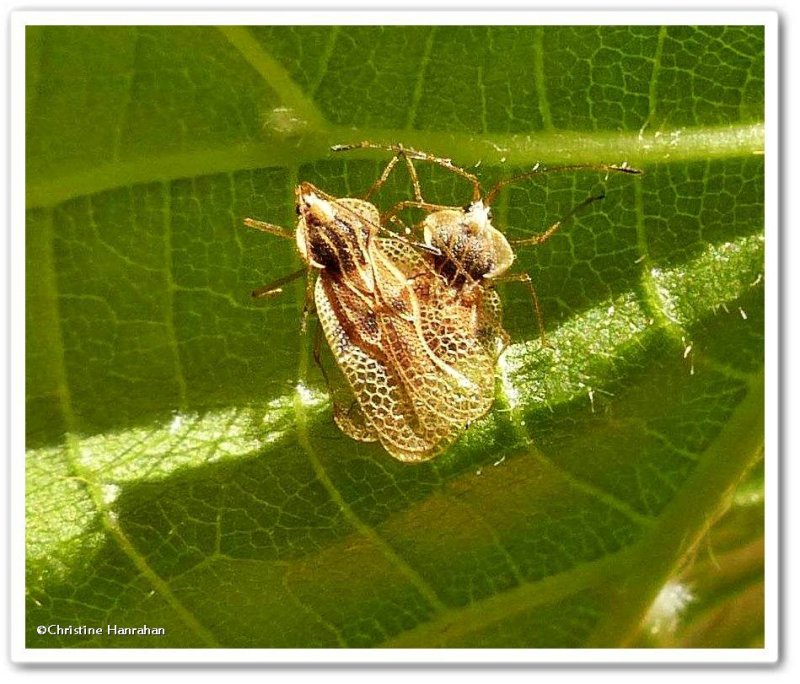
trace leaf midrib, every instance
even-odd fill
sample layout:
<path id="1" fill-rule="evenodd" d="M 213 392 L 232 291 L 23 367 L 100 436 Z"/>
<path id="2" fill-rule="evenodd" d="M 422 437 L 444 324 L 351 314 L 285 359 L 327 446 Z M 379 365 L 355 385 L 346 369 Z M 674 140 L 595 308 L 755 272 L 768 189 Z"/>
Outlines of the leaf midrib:
<path id="1" fill-rule="evenodd" d="M 506 165 L 510 168 L 531 168 L 540 162 L 553 166 L 569 164 L 627 163 L 645 170 L 654 164 L 736 158 L 764 154 L 764 127 L 762 122 L 729 126 L 689 128 L 648 134 L 603 132 L 592 133 L 563 131 L 531 134 L 490 134 L 483 136 L 439 132 L 384 129 L 359 129 L 358 137 L 380 144 L 391 145 L 400 141 L 409 146 L 454 158 L 458 163 L 468 166 L 480 161 L 488 165 Z M 157 182 L 166 183 L 181 178 L 232 174 L 239 171 L 275 167 L 295 169 L 330 157 L 330 146 L 353 141 L 353 130 L 346 127 L 332 127 L 328 130 L 306 134 L 299 145 L 297 138 L 278 138 L 208 149 L 142 157 L 74 171 L 60 175 L 47 175 L 45 179 L 28 178 L 26 195 L 27 208 L 48 208 L 75 198 L 129 186 Z M 386 159 L 385 151 L 355 150 L 340 159 Z"/>
<path id="2" fill-rule="evenodd" d="M 480 137 L 433 132 L 378 130 L 359 134 L 376 142 L 392 143 L 398 140 L 422 149 L 439 151 L 445 141 L 464 158 L 498 164 L 503 162 L 528 166 L 546 159 L 550 163 L 596 163 L 600 160 L 625 161 L 635 165 L 681 160 L 698 161 L 755 154 L 763 150 L 764 128 L 759 124 L 667 131 L 647 136 L 631 133 L 608 133 L 550 132 L 528 136 L 485 135 Z M 247 144 L 232 150 L 230 146 L 209 151 L 189 152 L 109 164 L 102 168 L 75 172 L 28 185 L 29 207 L 51 207 L 70 199 L 140 183 L 167 182 L 185 176 L 212 175 L 268 166 L 285 166 L 296 173 L 301 163 L 311 163 L 327 155 L 330 144 L 350 141 L 352 129 L 328 125 L 310 100 L 290 80 L 285 83 L 270 81 L 286 105 L 294 107 L 312 126 L 299 147 L 295 138 Z M 500 620 L 514 612 L 533 606 L 556 593 L 594 585 L 605 579 L 605 564 L 618 569 L 621 557 L 626 558 L 637 546 L 546 579 L 521 585 L 526 601 L 510 590 L 458 610 L 438 605 L 440 618 L 450 623 L 462 620 L 467 611 L 484 619 L 482 624 L 491 624 L 493 615 Z M 151 577 L 141 555 L 113 524 L 97 491 L 91 495 L 107 529 L 143 573 L 172 606 L 180 616 L 182 605 L 172 605 L 170 589 L 159 576 Z M 258 68 L 259 46 L 249 35 L 238 35 L 234 27 L 227 27 L 241 53 L 258 59 L 250 64 Z M 370 536 L 378 535 L 352 514 L 356 529 Z M 213 646 L 215 638 L 198 624 L 193 630 Z M 763 388 L 763 379 L 752 381 L 747 406 L 751 408 L 753 392 Z M 419 628 L 423 631 L 440 629 L 441 621 L 437 618 Z M 657 585 L 651 578 L 652 586 L 638 588 L 638 596 L 646 598 Z M 629 629 L 637 614 L 626 605 Z M 351 154 L 349 158 L 375 157 L 371 152 Z M 309 444 L 304 444 L 313 464 L 315 456 Z M 338 493 L 333 487 L 332 496 L 347 511 L 346 503 L 335 498 Z M 734 419 L 725 427 L 725 435 L 736 426 Z M 316 472 L 323 485 L 328 479 L 324 472 Z M 712 450 L 725 440 L 724 436 L 715 440 Z M 302 436 L 303 428 L 298 411 L 298 431 Z M 676 554 L 662 556 L 674 564 Z M 665 515 L 659 526 L 667 525 L 669 518 Z M 393 564 L 402 570 L 403 558 Z M 487 610 L 495 599 L 499 607 Z M 711 508 L 719 500 L 705 501 Z M 738 408 L 735 418 L 741 418 L 742 407 Z M 739 472 L 728 468 L 729 477 Z M 275 73 L 270 62 L 267 72 Z M 96 481 L 89 491 L 100 487 Z M 417 634 L 417 629 L 402 636 Z"/>

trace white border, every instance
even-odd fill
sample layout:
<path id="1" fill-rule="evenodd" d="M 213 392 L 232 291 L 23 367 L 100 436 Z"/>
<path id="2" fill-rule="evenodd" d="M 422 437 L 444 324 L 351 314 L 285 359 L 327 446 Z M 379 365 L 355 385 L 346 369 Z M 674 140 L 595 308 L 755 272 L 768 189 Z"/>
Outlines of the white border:
<path id="1" fill-rule="evenodd" d="M 39 25 L 304 25 L 528 25 L 701 25 L 774 25 L 777 29 L 777 13 L 759 11 L 681 11 L 637 12 L 613 10 L 603 12 L 494 10 L 490 11 L 463 10 L 458 12 L 418 8 L 414 11 L 406 10 L 367 11 L 327 10 L 276 11 L 272 12 L 247 10 L 217 11 L 129 11 L 101 12 L 93 10 L 57 11 L 18 11 L 11 14 L 12 24 Z"/>
<path id="2" fill-rule="evenodd" d="M 282 12 L 69 11 L 22 11 L 10 15 L 11 86 L 10 187 L 11 193 L 10 270 L 12 293 L 10 304 L 10 378 L 12 391 L 10 404 L 11 436 L 11 513 L 16 524 L 11 528 L 11 659 L 18 663 L 259 663 L 284 664 L 333 663 L 371 663 L 407 665 L 414 663 L 670 663 L 775 663 L 778 658 L 778 513 L 778 358 L 777 351 L 779 266 L 778 241 L 778 15 L 774 12 L 463 12 L 419 11 L 411 12 L 322 11 Z M 766 462 L 765 649 L 571 649 L 214 649 L 26 649 L 24 643 L 24 487 L 24 338 L 25 322 L 24 279 L 25 249 L 24 238 L 25 208 L 24 167 L 25 64 L 24 31 L 25 25 L 212 24 L 363 24 L 575 24 L 659 24 L 764 24 L 766 35 L 766 275 Z"/>

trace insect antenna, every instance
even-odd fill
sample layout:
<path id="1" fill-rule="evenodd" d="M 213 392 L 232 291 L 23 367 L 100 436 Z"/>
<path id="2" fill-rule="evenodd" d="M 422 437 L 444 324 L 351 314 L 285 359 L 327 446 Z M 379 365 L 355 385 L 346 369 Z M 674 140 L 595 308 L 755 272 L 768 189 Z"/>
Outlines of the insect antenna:
<path id="1" fill-rule="evenodd" d="M 537 164 L 532 170 L 500 181 L 491 188 L 484 199 L 484 204 L 490 206 L 502 189 L 511 184 L 544 174 L 553 173 L 563 173 L 575 171 L 603 171 L 607 174 L 614 172 L 632 175 L 641 175 L 642 171 L 631 167 L 624 163 L 620 165 L 591 164 L 570 165 L 550 168 L 542 167 Z M 601 192 L 597 195 L 588 197 L 576 206 L 542 233 L 531 238 L 509 240 L 510 244 L 521 245 L 542 244 L 554 234 L 567 221 L 574 217 L 590 205 L 605 198 L 605 193 Z"/>
<path id="2" fill-rule="evenodd" d="M 285 239 L 294 240 L 294 232 L 282 227 L 262 221 L 250 218 L 245 218 L 243 223 L 247 226 L 254 229 L 281 237 Z"/>
<path id="3" fill-rule="evenodd" d="M 578 171 L 604 171 L 608 173 L 613 172 L 634 175 L 641 175 L 642 171 L 628 166 L 625 164 L 620 165 L 590 164 L 586 164 L 570 165 L 550 168 L 541 167 L 538 163 L 532 170 L 497 182 L 487 193 L 483 200 L 485 205 L 490 206 L 501 189 L 516 182 L 549 173 L 554 173 Z"/>
<path id="4" fill-rule="evenodd" d="M 409 239 L 401 234 L 391 230 L 384 226 L 382 222 L 377 224 L 367 218 L 353 209 L 341 203 L 334 197 L 317 188 L 315 192 L 327 200 L 336 205 L 339 209 L 375 229 L 376 231 L 416 249 L 439 257 L 442 253 L 436 248 L 421 242 Z M 267 226 L 286 233 L 285 229 L 265 224 Z M 292 239 L 294 235 L 284 235 Z M 270 229 L 266 232 L 273 232 Z"/>
<path id="5" fill-rule="evenodd" d="M 545 232 L 530 238 L 526 238 L 509 240 L 510 243 L 516 245 L 539 245 L 543 243 L 548 239 L 566 222 L 574 217 L 583 210 L 595 202 L 603 200 L 606 196 L 604 192 L 597 195 L 588 197 L 572 209 L 563 217 L 550 226 Z"/>
<path id="6" fill-rule="evenodd" d="M 307 273 L 308 267 L 304 265 L 302 268 L 255 289 L 251 291 L 251 296 L 254 298 L 264 299 L 279 295 L 283 292 L 283 285 L 293 281 Z M 284 239 L 294 240 L 294 234 L 290 231 L 282 227 L 251 218 L 244 218 L 244 224 L 248 227 L 264 232 L 275 235 Z"/>

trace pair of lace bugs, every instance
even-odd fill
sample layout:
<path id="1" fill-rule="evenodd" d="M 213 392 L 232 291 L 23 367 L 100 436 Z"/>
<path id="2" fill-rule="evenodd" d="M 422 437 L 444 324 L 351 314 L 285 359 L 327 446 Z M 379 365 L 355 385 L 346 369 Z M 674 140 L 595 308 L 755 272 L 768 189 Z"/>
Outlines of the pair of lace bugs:
<path id="1" fill-rule="evenodd" d="M 280 294 L 283 285 L 313 270 L 319 277 L 308 277 L 302 327 L 312 306 L 344 381 L 335 387 L 321 362 L 319 334 L 315 336 L 314 355 L 330 391 L 336 424 L 351 438 L 369 442 L 379 441 L 390 455 L 404 462 L 420 462 L 435 457 L 454 441 L 470 423 L 486 414 L 493 404 L 495 365 L 508 340 L 501 321 L 501 303 L 492 285 L 502 281 L 520 281 L 528 286 L 544 343 L 541 309 L 529 275 L 507 273 L 516 256 L 508 239 L 492 225 L 490 206 L 503 186 L 548 172 L 582 170 L 640 173 L 626 166 L 580 165 L 531 171 L 499 182 L 484 195 L 478 177 L 445 159 L 399 145 L 383 146 L 366 142 L 332 147 L 335 153 L 360 148 L 384 149 L 394 155 L 363 199 L 334 197 L 304 181 L 295 190 L 298 223 L 295 232 L 248 217 L 245 225 L 286 239 L 294 239 L 305 267 L 253 292 L 255 298 Z M 472 187 L 472 201 L 465 207 L 434 204 L 423 198 L 415 162 L 432 163 L 468 181 Z M 414 198 L 400 201 L 383 214 L 368 200 L 383 186 L 398 163 L 403 162 L 412 182 Z M 591 196 L 538 236 L 512 241 L 516 245 L 539 245 L 553 235 L 568 218 L 605 195 Z M 397 233 L 386 226 L 400 224 L 399 213 L 409 208 L 424 211 L 424 219 L 412 229 Z"/>

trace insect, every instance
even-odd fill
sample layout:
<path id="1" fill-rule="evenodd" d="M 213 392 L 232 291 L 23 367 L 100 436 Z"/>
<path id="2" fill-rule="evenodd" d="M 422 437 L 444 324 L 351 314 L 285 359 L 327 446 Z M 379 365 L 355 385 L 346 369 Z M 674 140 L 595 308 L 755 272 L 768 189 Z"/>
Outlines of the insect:
<path id="1" fill-rule="evenodd" d="M 485 414 L 491 406 L 496 355 L 489 342 L 492 336 L 480 335 L 462 323 L 472 308 L 459 298 L 443 297 L 444 291 L 433 286 L 436 277 L 427 261 L 435 249 L 421 244 L 413 245 L 398 236 L 383 235 L 377 208 L 363 199 L 331 197 L 306 181 L 296 188 L 296 206 L 299 218 L 294 235 L 282 227 L 247 218 L 245 225 L 286 238 L 294 237 L 306 267 L 253 292 L 256 297 L 276 295 L 286 283 L 308 270 L 318 272 L 316 280 L 308 279 L 304 321 L 312 300 L 324 335 L 347 385 L 348 402 L 334 401 L 334 419 L 347 435 L 362 441 L 380 441 L 388 453 L 402 461 L 424 461 L 443 451 L 470 422 Z M 331 384 L 320 362 L 319 347 L 315 343 L 315 358 Z M 344 394 L 339 387 L 332 394 Z"/>
<path id="2" fill-rule="evenodd" d="M 320 361 L 319 343 L 315 343 L 315 358 L 331 391 L 336 422 L 347 435 L 362 441 L 380 441 L 387 452 L 401 461 L 419 462 L 432 458 L 448 446 L 473 421 L 487 413 L 493 404 L 495 363 L 509 339 L 502 326 L 500 301 L 492 285 L 501 280 L 518 280 L 528 284 L 544 339 L 539 303 L 528 274 L 506 274 L 515 257 L 507 238 L 491 224 L 490 203 L 504 185 L 531 176 L 534 172 L 500 182 L 483 197 L 478 178 L 447 160 L 401 146 L 391 146 L 394 156 L 363 199 L 331 197 L 306 181 L 296 188 L 296 206 L 299 219 L 294 238 L 306 267 L 252 293 L 257 297 L 279 293 L 282 285 L 310 270 L 320 275 L 307 281 L 304 321 L 313 301 L 321 327 L 347 385 L 344 391 L 333 387 Z M 413 159 L 436 163 L 471 182 L 473 199 L 466 208 L 427 203 L 423 198 Z M 368 198 L 380 188 L 401 159 L 405 162 L 414 188 L 414 199 L 399 202 L 382 216 Z M 422 242 L 412 242 L 385 229 L 384 222 L 397 222 L 398 212 L 410 206 L 427 212 L 421 224 Z M 286 229 L 248 218 L 245 225 L 284 237 L 292 237 Z M 539 245 L 560 227 L 559 221 L 541 235 L 518 243 Z M 331 148 L 338 152 L 359 147 L 386 148 L 368 143 Z M 593 197 L 580 204 L 573 212 L 602 197 Z M 636 172 L 625 167 L 601 167 L 610 170 Z"/>
<path id="3" fill-rule="evenodd" d="M 492 287 L 499 282 L 520 282 L 526 285 L 532 300 L 543 344 L 547 344 L 540 303 L 528 273 L 507 273 L 516 258 L 512 246 L 541 245 L 560 229 L 562 225 L 591 204 L 605 198 L 604 193 L 588 197 L 576 206 L 565 216 L 538 235 L 510 242 L 492 223 L 491 204 L 503 188 L 517 182 L 548 173 L 590 170 L 638 175 L 642 172 L 627 165 L 574 165 L 542 169 L 538 164 L 533 170 L 499 181 L 485 195 L 477 177 L 446 159 L 399 145 L 384 146 L 366 141 L 354 144 L 333 146 L 333 151 L 339 152 L 362 148 L 389 150 L 393 156 L 382 174 L 366 194 L 368 198 L 385 183 L 389 175 L 402 159 L 405 164 L 413 186 L 414 200 L 401 200 L 380 218 L 386 222 L 396 221 L 398 212 L 409 207 L 425 210 L 426 214 L 420 225 L 424 242 L 430 249 L 429 261 L 432 269 L 449 289 L 451 297 L 461 298 L 464 304 L 473 303 L 475 317 L 486 316 L 486 328 L 498 337 L 506 337 L 500 321 L 500 303 Z M 423 161 L 437 165 L 465 179 L 472 185 L 472 199 L 465 207 L 434 204 L 424 199 L 414 161 Z"/>

